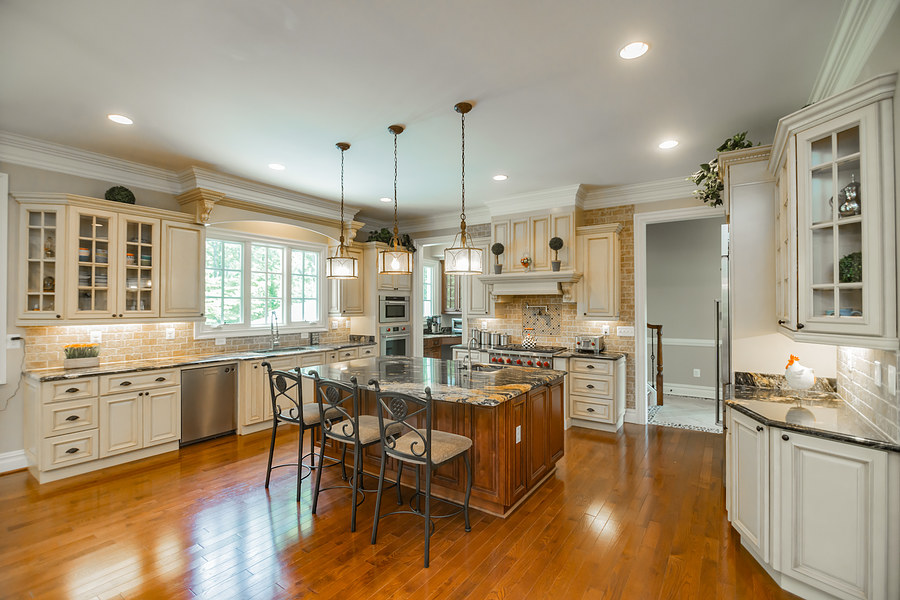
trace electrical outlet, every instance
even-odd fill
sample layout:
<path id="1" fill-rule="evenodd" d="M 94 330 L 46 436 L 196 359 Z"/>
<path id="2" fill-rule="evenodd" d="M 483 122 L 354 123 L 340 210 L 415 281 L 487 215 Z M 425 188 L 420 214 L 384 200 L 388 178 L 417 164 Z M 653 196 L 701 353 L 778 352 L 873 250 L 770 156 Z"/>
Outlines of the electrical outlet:
<path id="1" fill-rule="evenodd" d="M 100 343 L 102 340 L 102 332 L 98 330 L 94 330 L 90 331 L 90 342 L 93 343 Z"/>
<path id="2" fill-rule="evenodd" d="M 521 442 L 521 426 L 517 426 L 515 430 L 516 442 L 517 444 Z"/>
<path id="3" fill-rule="evenodd" d="M 215 345 L 218 346 L 222 346 L 226 344 L 226 338 L 222 337 L 216 337 L 215 340 Z"/>
<path id="4" fill-rule="evenodd" d="M 875 385 L 879 387 L 882 385 L 882 376 L 881 361 L 874 361 L 874 377 Z"/>
<path id="5" fill-rule="evenodd" d="M 170 340 L 175 339 L 175 328 L 171 327 L 169 327 L 165 329 L 165 339 Z"/>
<path id="6" fill-rule="evenodd" d="M 891 395 L 895 395 L 897 392 L 897 369 L 895 365 L 891 364 L 888 367 L 888 387 L 887 392 Z"/>
<path id="7" fill-rule="evenodd" d="M 693 369 L 693 377 L 695 378 L 699 378 L 701 375 L 701 370 L 697 368 Z"/>
<path id="8" fill-rule="evenodd" d="M 610 333 L 610 326 L 608 325 L 602 325 L 601 330 L 601 334 L 604 335 L 609 335 Z"/>
<path id="9" fill-rule="evenodd" d="M 632 326 L 617 326 L 617 337 L 634 337 L 635 333 L 635 328 Z"/>

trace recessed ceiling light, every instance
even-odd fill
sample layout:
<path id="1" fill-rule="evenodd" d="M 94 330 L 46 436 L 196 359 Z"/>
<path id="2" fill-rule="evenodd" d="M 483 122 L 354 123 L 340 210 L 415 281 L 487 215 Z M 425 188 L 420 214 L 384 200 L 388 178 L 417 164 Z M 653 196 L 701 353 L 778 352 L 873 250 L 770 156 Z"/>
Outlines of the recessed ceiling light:
<path id="1" fill-rule="evenodd" d="M 388 197 L 384 197 L 380 198 L 381 203 L 382 202 L 387 203 L 393 202 L 393 199 Z"/>
<path id="2" fill-rule="evenodd" d="M 619 50 L 619 56 L 624 59 L 635 59 L 645 54 L 649 50 L 649 46 L 646 42 L 636 41 L 628 44 Z"/>
<path id="3" fill-rule="evenodd" d="M 671 149 L 677 146 L 680 143 L 676 140 L 667 140 L 659 143 L 658 147 L 661 149 Z"/>
<path id="4" fill-rule="evenodd" d="M 493 176 L 493 180 L 498 181 L 505 181 L 509 178 L 508 177 L 507 175 L 500 174 Z"/>
<path id="5" fill-rule="evenodd" d="M 125 116 L 117 114 L 109 114 L 108 119 L 116 123 L 125 125 L 129 125 L 133 124 L 133 120 Z"/>
<path id="6" fill-rule="evenodd" d="M 270 163 L 268 166 L 270 169 L 278 171 L 282 171 L 286 168 L 283 164 L 275 163 Z"/>

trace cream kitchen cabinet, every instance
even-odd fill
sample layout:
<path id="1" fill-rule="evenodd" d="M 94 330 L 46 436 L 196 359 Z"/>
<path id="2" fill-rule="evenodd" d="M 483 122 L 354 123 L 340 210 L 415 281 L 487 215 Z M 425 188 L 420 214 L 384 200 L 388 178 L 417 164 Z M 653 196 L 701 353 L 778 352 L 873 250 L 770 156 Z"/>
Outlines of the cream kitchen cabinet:
<path id="1" fill-rule="evenodd" d="M 238 433 L 244 435 L 270 426 L 272 417 L 271 393 L 267 370 L 262 363 L 267 362 L 271 365 L 273 370 L 291 371 L 295 368 L 325 364 L 326 360 L 326 352 L 314 352 L 316 353 L 281 355 L 240 362 L 238 374 Z"/>
<path id="2" fill-rule="evenodd" d="M 567 412 L 571 424 L 578 426 L 607 431 L 616 431 L 623 425 L 625 410 L 625 387 L 626 379 L 624 358 L 613 360 L 573 357 L 568 359 L 566 392 L 568 396 L 567 401 Z"/>
<path id="3" fill-rule="evenodd" d="M 22 325 L 121 321 L 134 322 L 157 321 L 163 319 L 196 320 L 202 318 L 202 290 L 203 230 L 185 214 L 65 194 L 21 194 L 15 196 L 20 214 L 21 297 L 17 320 Z"/>
<path id="4" fill-rule="evenodd" d="M 344 317 L 365 315 L 366 305 L 365 296 L 366 272 L 364 260 L 364 252 L 360 247 L 350 246 L 346 251 L 348 256 L 357 258 L 359 267 L 357 279 L 347 279 L 343 280 L 335 279 L 329 280 L 329 315 L 340 316 Z M 330 256 L 334 249 L 329 249 Z M 369 302 L 376 302 L 376 299 Z"/>
<path id="5" fill-rule="evenodd" d="M 900 560 L 900 549 L 893 539 L 898 536 L 900 509 L 900 454 L 800 433 L 763 424 L 729 407 L 726 415 L 728 426 L 727 494 L 728 518 L 741 536 L 741 542 L 783 588 L 803 597 L 886 600 L 900 597 L 900 580 L 892 574 Z"/>
<path id="6" fill-rule="evenodd" d="M 778 247 L 776 251 L 776 296 L 778 320 L 783 332 L 797 341 L 891 349 L 897 348 L 896 238 L 893 147 L 892 101 L 897 75 L 883 75 L 780 119 L 768 168 L 776 176 L 780 198 Z"/>
<path id="7" fill-rule="evenodd" d="M 489 288 L 483 283 L 477 275 L 462 277 L 462 283 L 463 311 L 466 316 L 472 316 L 490 318 L 494 316 L 494 305 Z M 493 261 L 488 258 L 493 256 L 490 252 L 490 245 L 487 241 L 474 244 L 483 251 L 483 274 L 487 275 L 493 272 Z"/>
<path id="8" fill-rule="evenodd" d="M 620 281 L 619 264 L 619 243 L 618 234 L 623 225 L 616 223 L 604 225 L 577 227 L 577 244 L 578 264 L 584 274 L 579 286 L 577 313 L 580 318 L 613 320 L 618 318 L 619 312 Z"/>
<path id="9" fill-rule="evenodd" d="M 385 274 L 377 273 L 377 289 L 380 291 L 411 291 L 411 275 L 393 274 Z"/>
<path id="10" fill-rule="evenodd" d="M 503 272 L 541 271 L 550 270 L 554 253 L 549 247 L 549 240 L 554 237 L 561 237 L 565 246 L 558 252 L 562 270 L 574 268 L 572 251 L 576 236 L 576 213 L 572 209 L 560 211 L 543 211 L 518 216 L 492 219 L 492 240 L 503 244 L 505 248 L 504 254 L 500 256 L 500 262 L 504 267 Z M 524 257 L 532 259 L 528 270 L 519 261 Z M 492 254 L 485 253 L 486 262 L 494 263 Z"/>
<path id="11" fill-rule="evenodd" d="M 31 376 L 25 377 L 25 450 L 30 472 L 42 483 L 59 479 L 177 449 L 180 436 L 180 388 L 177 368 L 153 371 L 124 373 L 43 382 Z"/>

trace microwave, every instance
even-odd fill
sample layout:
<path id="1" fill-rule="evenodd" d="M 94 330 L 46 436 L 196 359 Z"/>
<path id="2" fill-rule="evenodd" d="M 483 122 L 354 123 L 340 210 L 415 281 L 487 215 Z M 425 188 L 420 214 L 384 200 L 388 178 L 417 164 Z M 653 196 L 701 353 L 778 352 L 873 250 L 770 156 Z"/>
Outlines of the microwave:
<path id="1" fill-rule="evenodd" d="M 408 322 L 411 320 L 410 307 L 410 295 L 383 294 L 379 296 L 379 323 Z"/>

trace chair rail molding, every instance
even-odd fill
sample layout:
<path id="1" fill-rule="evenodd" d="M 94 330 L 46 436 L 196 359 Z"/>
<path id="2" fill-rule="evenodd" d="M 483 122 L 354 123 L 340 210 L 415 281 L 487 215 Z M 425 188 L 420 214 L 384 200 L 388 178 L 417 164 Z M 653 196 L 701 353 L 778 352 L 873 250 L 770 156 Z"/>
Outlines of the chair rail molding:
<path id="1" fill-rule="evenodd" d="M 814 103 L 851 87 L 857 80 L 865 63 L 887 26 L 893 13 L 900 4 L 900 0 L 847 0 L 844 5 L 826 54 L 809 98 L 809 104 Z"/>

